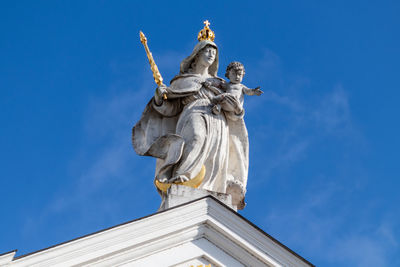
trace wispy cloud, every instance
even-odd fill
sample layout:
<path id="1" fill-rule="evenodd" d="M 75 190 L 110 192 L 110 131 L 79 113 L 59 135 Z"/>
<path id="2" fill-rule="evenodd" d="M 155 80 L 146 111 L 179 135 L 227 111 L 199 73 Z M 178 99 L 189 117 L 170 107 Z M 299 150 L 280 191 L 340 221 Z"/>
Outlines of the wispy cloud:
<path id="1" fill-rule="evenodd" d="M 314 263 L 320 262 L 334 266 L 393 266 L 389 259 L 398 245 L 393 236 L 393 229 L 388 221 L 384 219 L 378 219 L 378 223 L 372 220 L 365 222 L 364 218 L 351 224 L 347 221 L 356 213 L 352 206 L 340 205 L 334 205 L 337 200 L 337 196 L 344 194 L 343 189 L 332 183 L 315 187 L 312 192 L 305 192 L 298 201 L 283 206 L 277 203 L 274 204 L 265 220 L 270 232 L 276 233 L 284 243 L 290 244 L 295 250 L 299 250 L 313 259 Z M 369 219 L 373 218 L 375 214 L 368 214 Z"/>
<path id="2" fill-rule="evenodd" d="M 249 82 L 253 84 L 260 84 L 264 89 L 265 93 L 259 97 L 249 97 L 245 98 L 246 121 L 250 134 L 250 143 L 253 153 L 259 156 L 253 160 L 253 166 L 262 165 L 262 168 L 254 168 L 264 171 L 255 175 L 260 182 L 264 182 L 281 170 L 286 170 L 298 162 L 307 159 L 310 151 L 328 140 L 341 140 L 345 143 L 360 143 L 363 138 L 354 123 L 352 118 L 348 92 L 339 83 L 320 90 L 318 94 L 309 95 L 308 90 L 312 83 L 311 78 L 287 74 L 284 69 L 284 65 L 278 55 L 267 49 L 258 64 L 248 68 Z M 254 141 L 265 144 L 265 146 L 251 146 Z M 265 147 L 269 147 L 268 151 Z"/>
<path id="3" fill-rule="evenodd" d="M 363 266 L 390 266 L 394 251 L 398 251 L 398 246 L 390 219 L 374 214 L 374 209 L 368 209 L 374 201 L 362 192 L 360 185 L 368 183 L 368 171 L 363 168 L 358 155 L 366 146 L 365 138 L 352 117 L 351 102 L 348 91 L 340 83 L 329 85 L 313 94 L 307 93 L 313 82 L 310 77 L 292 76 L 286 72 L 282 60 L 270 50 L 266 50 L 258 65 L 247 70 L 248 79 L 250 84 L 261 84 L 265 92 L 262 97 L 249 97 L 245 99 L 247 122 L 249 130 L 251 151 L 249 183 L 250 191 L 264 186 L 266 191 L 280 190 L 280 187 L 289 188 L 291 194 L 295 194 L 291 200 L 271 198 L 273 202 L 265 205 L 266 216 L 264 221 L 267 231 L 277 236 L 280 240 L 305 256 L 310 255 L 311 261 L 318 265 Z M 301 164 L 309 168 L 306 173 L 297 173 Z M 365 202 L 360 203 L 357 195 L 362 195 Z M 299 177 L 308 177 L 302 182 L 298 181 Z M 301 184 L 302 191 L 293 189 Z M 325 169 L 318 164 L 326 164 Z M 271 185 L 279 188 L 270 189 Z"/>
<path id="4" fill-rule="evenodd" d="M 348 96 L 346 92 L 341 85 L 336 85 L 332 91 L 326 95 L 322 97 L 319 105 L 315 109 L 311 111 L 311 115 L 319 127 L 331 134 L 333 133 L 337 134 L 341 132 L 348 134 L 352 127 L 351 117 Z"/>

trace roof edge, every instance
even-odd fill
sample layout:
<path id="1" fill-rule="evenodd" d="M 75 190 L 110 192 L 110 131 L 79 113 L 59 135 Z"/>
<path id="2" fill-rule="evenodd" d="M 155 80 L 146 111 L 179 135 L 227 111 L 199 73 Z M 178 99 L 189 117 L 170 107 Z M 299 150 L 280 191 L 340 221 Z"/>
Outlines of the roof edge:
<path id="1" fill-rule="evenodd" d="M 167 209 L 150 214 L 140 218 L 135 219 L 122 223 L 103 229 L 72 239 L 38 250 L 12 258 L 12 262 L 13 261 L 45 251 L 75 241 L 100 233 L 114 229 L 125 225 L 145 219 L 153 216 L 167 212 L 171 210 L 178 209 L 189 204 L 200 201 L 204 199 L 211 199 L 223 207 L 227 209 L 232 213 L 238 216 L 246 222 L 279 246 L 283 248 L 300 260 L 309 265 L 315 267 L 314 265 L 304 258 L 270 235 L 253 223 L 218 199 L 211 195 L 208 195 L 203 197 L 196 199 L 190 201 Z M 12 251 L 0 254 L 0 260 L 3 255 L 7 255 L 13 253 L 13 257 L 17 250 Z"/>

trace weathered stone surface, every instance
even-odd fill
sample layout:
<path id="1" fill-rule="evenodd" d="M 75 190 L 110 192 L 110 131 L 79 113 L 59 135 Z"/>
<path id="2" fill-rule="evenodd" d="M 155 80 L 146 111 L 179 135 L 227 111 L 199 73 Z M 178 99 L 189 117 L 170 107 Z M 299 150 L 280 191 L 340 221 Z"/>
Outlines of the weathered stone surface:
<path id="1" fill-rule="evenodd" d="M 236 206 L 232 205 L 232 199 L 231 195 L 227 194 L 214 192 L 206 190 L 198 189 L 193 188 L 181 185 L 173 185 L 168 189 L 167 194 L 163 195 L 163 200 L 159 210 L 160 211 L 179 205 L 210 195 L 214 197 L 223 203 L 231 208 L 236 211 L 237 210 Z"/>

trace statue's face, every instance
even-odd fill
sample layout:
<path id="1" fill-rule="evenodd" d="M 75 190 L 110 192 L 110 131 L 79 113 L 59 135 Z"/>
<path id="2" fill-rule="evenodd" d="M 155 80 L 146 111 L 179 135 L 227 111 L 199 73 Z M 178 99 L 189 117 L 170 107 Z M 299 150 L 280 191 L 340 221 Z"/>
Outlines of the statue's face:
<path id="1" fill-rule="evenodd" d="M 242 82 L 244 74 L 244 71 L 240 69 L 239 70 L 231 69 L 228 74 L 229 79 L 231 82 L 232 83 L 236 83 L 234 84 L 240 83 Z"/>
<path id="2" fill-rule="evenodd" d="M 201 50 L 198 55 L 198 63 L 204 66 L 208 66 L 207 67 L 211 66 L 214 61 L 215 61 L 217 49 L 211 46 L 207 46 Z"/>

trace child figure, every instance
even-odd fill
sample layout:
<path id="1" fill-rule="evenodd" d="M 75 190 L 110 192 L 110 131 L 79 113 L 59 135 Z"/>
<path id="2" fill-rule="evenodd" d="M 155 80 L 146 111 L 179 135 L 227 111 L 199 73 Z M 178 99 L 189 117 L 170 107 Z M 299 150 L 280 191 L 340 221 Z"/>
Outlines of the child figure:
<path id="1" fill-rule="evenodd" d="M 243 64 L 239 62 L 231 62 L 227 67 L 225 75 L 230 81 L 224 85 L 225 93 L 221 92 L 218 88 L 213 87 L 210 83 L 206 82 L 204 85 L 218 95 L 213 98 L 213 102 L 218 103 L 213 106 L 212 111 L 215 115 L 221 113 L 221 109 L 227 111 L 232 111 L 237 113 L 241 113 L 243 109 L 244 94 L 249 95 L 255 95 L 259 96 L 264 92 L 258 87 L 252 90 L 241 83 L 243 79 L 245 72 Z M 238 102 L 231 105 L 227 104 L 226 102 L 222 102 L 223 98 L 228 98 L 232 102 Z"/>

